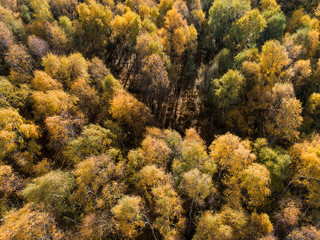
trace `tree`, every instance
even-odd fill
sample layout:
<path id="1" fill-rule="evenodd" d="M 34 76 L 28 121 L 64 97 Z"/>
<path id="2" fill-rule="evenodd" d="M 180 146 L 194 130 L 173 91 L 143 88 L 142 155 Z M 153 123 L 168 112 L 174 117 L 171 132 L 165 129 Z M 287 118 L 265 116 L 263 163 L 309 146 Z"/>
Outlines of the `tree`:
<path id="1" fill-rule="evenodd" d="M 97 92 L 94 88 L 90 86 L 87 80 L 82 78 L 77 78 L 71 85 L 71 93 L 78 97 L 79 101 L 78 102 L 80 109 L 85 115 L 88 119 L 94 119 L 97 115 L 100 108 L 99 104 L 99 100 L 100 100 Z"/>
<path id="2" fill-rule="evenodd" d="M 223 38 L 228 34 L 233 22 L 242 17 L 246 12 L 250 10 L 250 5 L 249 1 L 245 0 L 229 0 L 225 1 L 221 0 L 214 0 L 209 11 L 209 20 L 208 22 L 212 36 L 212 37 L 216 42 L 218 48 L 220 49 Z"/>
<path id="3" fill-rule="evenodd" d="M 248 226 L 248 231 L 252 238 L 256 239 L 259 237 L 270 236 L 274 228 L 269 218 L 268 214 L 264 213 L 259 214 L 255 212 L 253 212 L 250 217 L 249 228 Z"/>
<path id="4" fill-rule="evenodd" d="M 214 95 L 216 97 L 218 106 L 221 108 L 226 109 L 230 108 L 234 104 L 238 103 L 241 97 L 244 85 L 244 78 L 239 71 L 230 70 L 219 79 L 215 79 L 212 83 L 213 87 Z"/>
<path id="5" fill-rule="evenodd" d="M 220 176 L 223 170 L 224 171 L 231 175 L 236 174 L 247 166 L 251 164 L 257 157 L 252 153 L 251 154 L 251 149 L 247 141 L 243 141 L 238 137 L 229 133 L 225 134 L 217 137 L 212 143 L 209 148 L 210 150 L 210 156 L 218 166 Z"/>
<path id="6" fill-rule="evenodd" d="M 155 227 L 165 239 L 175 239 L 180 237 L 183 231 L 185 223 L 185 219 L 183 216 L 184 210 L 183 212 L 182 204 L 181 200 L 178 195 L 170 185 L 166 184 L 167 185 L 160 185 L 152 189 L 153 200 L 155 205 L 155 212 L 157 215 L 154 225 Z"/>
<path id="7" fill-rule="evenodd" d="M 248 199 L 245 199 L 244 203 L 245 202 L 250 206 L 254 208 L 256 207 L 263 206 L 267 202 L 267 198 L 271 193 L 269 188 L 271 181 L 270 174 L 267 168 L 259 163 L 254 163 L 250 165 L 245 169 L 244 169 L 241 175 L 241 188 L 246 192 L 245 196 L 248 196 Z"/>
<path id="8" fill-rule="evenodd" d="M 176 182 L 179 183 L 181 179 L 182 174 L 196 168 L 205 173 L 211 176 L 216 172 L 216 164 L 208 157 L 206 144 L 201 138 L 194 128 L 189 128 L 191 129 L 186 130 L 185 137 L 180 144 L 180 140 L 175 148 L 176 153 L 176 157 L 173 162 L 172 169 Z"/>
<path id="9" fill-rule="evenodd" d="M 271 104 L 269 109 L 268 118 L 267 122 L 265 127 L 267 132 L 271 137 L 271 142 L 282 140 L 292 142 L 299 138 L 299 134 L 298 130 L 302 123 L 303 119 L 301 116 L 302 110 L 302 106 L 300 101 L 295 98 L 294 92 L 292 84 L 277 84 L 273 87 L 269 96 Z"/>
<path id="10" fill-rule="evenodd" d="M 34 78 L 33 78 L 31 83 L 34 90 L 44 92 L 52 90 L 62 90 L 62 86 L 60 83 L 53 79 L 46 73 L 45 72 L 36 70 L 34 73 Z"/>
<path id="11" fill-rule="evenodd" d="M 111 211 L 118 224 L 117 228 L 118 227 L 123 235 L 130 239 L 136 238 L 137 237 L 139 233 L 137 229 L 138 228 L 140 228 L 144 226 L 143 217 L 143 209 L 142 200 L 140 197 L 136 196 L 125 196 L 119 200 L 117 205 L 112 208 Z"/>
<path id="12" fill-rule="evenodd" d="M 196 233 L 193 238 L 196 240 L 206 239 L 221 240 L 242 239 L 244 233 L 243 228 L 247 224 L 248 220 L 243 210 L 237 210 L 226 207 L 223 207 L 219 213 L 214 214 L 210 211 L 206 211 L 200 218 L 196 229 Z"/>
<path id="13" fill-rule="evenodd" d="M 0 37 L 0 53 L 2 54 L 6 53 L 9 49 L 14 43 L 14 38 L 11 31 L 8 28 L 3 22 L 0 22 L 0 28 L 1 32 Z"/>
<path id="14" fill-rule="evenodd" d="M 1 216 L 8 210 L 12 208 L 15 204 L 13 206 L 13 200 L 17 200 L 19 195 L 19 191 L 23 186 L 24 185 L 23 180 L 13 169 L 11 166 L 7 165 L 1 165 L 0 168 L 0 194 L 1 198 L 0 207 L 0 212 Z"/>
<path id="15" fill-rule="evenodd" d="M 71 199 L 84 208 L 85 213 L 90 213 L 102 209 L 109 209 L 117 203 L 118 199 L 122 197 L 124 194 L 126 187 L 120 180 L 124 173 L 123 162 L 116 163 L 114 158 L 109 154 L 106 154 L 98 156 L 92 156 L 78 163 L 75 167 L 73 174 L 75 175 L 76 187 Z"/>
<path id="16" fill-rule="evenodd" d="M 67 114 L 60 114 L 62 115 L 57 115 L 50 117 L 45 118 L 45 125 L 48 132 L 49 143 L 48 144 L 49 148 L 55 151 L 54 160 L 63 158 L 62 154 L 70 139 L 75 138 L 77 134 L 82 127 L 84 123 L 84 119 L 80 116 L 74 117 Z"/>
<path id="17" fill-rule="evenodd" d="M 36 36 L 35 36 L 31 35 L 33 36 L 28 36 L 28 48 L 31 53 L 32 56 L 36 57 L 37 60 L 40 61 L 42 57 L 43 57 L 49 52 L 50 48 L 49 44 L 44 40 Z"/>
<path id="18" fill-rule="evenodd" d="M 291 232 L 287 235 L 286 239 L 291 240 L 307 239 L 314 240 L 319 239 L 320 235 L 320 231 L 318 230 L 313 226 L 304 226 L 299 229 L 296 229 Z"/>
<path id="19" fill-rule="evenodd" d="M 170 178 L 163 170 L 159 168 L 154 165 L 150 165 L 143 167 L 137 174 L 136 180 L 136 185 L 139 191 L 143 193 L 145 195 L 146 199 L 151 200 L 151 192 L 153 188 L 170 183 L 171 179 Z"/>
<path id="20" fill-rule="evenodd" d="M 288 55 L 283 46 L 278 41 L 274 40 L 269 40 L 263 45 L 261 54 L 260 63 L 262 73 L 267 84 L 269 84 L 272 86 L 276 83 L 280 81 L 281 81 L 281 74 L 283 70 L 283 68 L 289 64 L 289 60 Z"/>
<path id="21" fill-rule="evenodd" d="M 11 45 L 6 55 L 5 60 L 6 64 L 11 67 L 10 72 L 10 77 L 12 81 L 16 84 L 25 83 L 29 82 L 31 78 L 31 74 L 33 69 L 33 60 L 32 58 L 27 51 L 26 47 L 23 45 L 12 44 L 14 45 Z"/>
<path id="22" fill-rule="evenodd" d="M 76 9 L 77 1 L 75 0 L 50 0 L 49 3 L 53 16 L 57 19 L 60 17 L 58 16 L 67 16 L 71 17 L 72 15 L 76 13 Z"/>
<path id="23" fill-rule="evenodd" d="M 61 240 L 66 238 L 65 234 L 59 229 L 57 224 L 53 216 L 32 204 L 27 204 L 22 208 L 18 210 L 12 210 L 8 212 L 4 218 L 4 224 L 0 228 L 0 238 L 5 240 L 14 239 L 19 239 L 24 240 L 37 238 L 46 239 Z"/>
<path id="24" fill-rule="evenodd" d="M 279 203 L 279 209 L 275 214 L 275 218 L 276 216 L 277 223 L 282 231 L 285 231 L 285 229 L 289 229 L 293 227 L 297 227 L 299 225 L 299 221 L 302 215 L 301 208 L 301 202 L 298 200 L 290 198 L 284 198 L 286 199 L 282 199 Z"/>
<path id="25" fill-rule="evenodd" d="M 319 176 L 320 168 L 320 159 L 318 155 L 318 150 L 320 142 L 320 138 L 318 135 L 314 135 L 310 140 L 304 140 L 303 142 L 294 144 L 290 152 L 294 165 L 294 169 L 292 181 L 297 187 L 301 187 L 307 190 L 306 197 L 306 202 L 312 206 L 319 206 L 320 204 L 319 200 L 320 186 Z"/>
<path id="26" fill-rule="evenodd" d="M 262 34 L 261 38 L 261 42 L 265 42 L 271 39 L 275 39 L 279 41 L 282 36 L 286 26 L 286 17 L 284 13 L 282 12 L 280 7 L 275 0 L 262 0 L 261 3 L 262 14 L 265 19 L 266 19 L 267 25 Z"/>
<path id="27" fill-rule="evenodd" d="M 190 224 L 192 224 L 192 213 L 194 205 L 195 204 L 199 206 L 200 205 L 204 204 L 204 200 L 213 193 L 215 192 L 215 188 L 213 186 L 212 179 L 209 175 L 205 174 L 202 174 L 197 168 L 183 174 L 181 182 L 179 186 L 180 190 L 190 199 L 191 199 L 191 204 L 189 214 L 189 230 L 190 228 Z"/>
<path id="28" fill-rule="evenodd" d="M 167 164 L 169 163 L 171 150 L 167 145 L 165 141 L 161 139 L 157 139 L 150 136 L 148 136 L 142 141 L 141 146 L 141 148 L 145 158 L 147 164 L 155 164 L 159 166 L 160 167 L 166 168 Z"/>
<path id="29" fill-rule="evenodd" d="M 46 73 L 63 84 L 64 89 L 69 90 L 73 81 L 79 78 L 87 79 L 89 78 L 88 69 L 88 63 L 84 57 L 79 53 L 74 53 L 67 56 L 61 56 L 55 55 L 51 53 L 47 55 L 42 59 L 42 64 Z"/>
<path id="30" fill-rule="evenodd" d="M 44 204 L 49 211 L 53 211 L 58 216 L 68 211 L 68 207 L 67 200 L 71 194 L 74 187 L 75 182 L 73 176 L 69 173 L 58 170 L 56 171 L 52 171 L 48 173 L 43 176 L 36 178 L 22 190 L 22 196 L 30 202 L 32 202 L 40 204 Z"/>
<path id="31" fill-rule="evenodd" d="M 8 108 L 9 109 L 1 108 L 0 111 L 0 160 L 7 156 L 19 150 L 22 152 L 27 152 L 33 155 L 39 154 L 41 147 L 37 142 L 37 139 L 41 136 L 37 125 L 27 121 L 20 115 L 16 109 Z"/>
<path id="32" fill-rule="evenodd" d="M 98 53 L 106 43 L 107 38 L 110 33 L 110 22 L 113 16 L 112 12 L 108 7 L 98 3 L 95 1 L 91 0 L 86 3 L 80 3 L 77 8 L 79 16 L 79 21 L 81 28 L 83 32 L 84 42 L 82 46 L 86 48 L 83 50 L 94 53 Z"/>
<path id="33" fill-rule="evenodd" d="M 202 174 L 197 168 L 183 174 L 181 183 L 180 184 L 180 189 L 194 202 L 198 204 L 202 204 L 205 198 L 207 198 L 210 194 L 210 193 L 214 192 L 212 181 L 211 177 L 210 176 L 206 174 Z"/>
<path id="34" fill-rule="evenodd" d="M 52 20 L 53 18 L 48 1 L 47 0 L 43 1 L 37 0 L 32 0 L 30 3 L 31 6 L 34 12 L 34 13 L 33 17 L 37 20 L 41 20 L 45 21 L 48 20 Z"/>
<path id="35" fill-rule="evenodd" d="M 258 162 L 266 166 L 269 170 L 272 182 L 271 186 L 270 186 L 273 192 L 279 193 L 283 191 L 285 187 L 284 183 L 285 184 L 289 178 L 290 174 L 289 169 L 290 164 L 292 163 L 291 158 L 289 154 L 286 150 L 282 149 L 279 147 L 275 148 L 271 148 L 268 144 L 267 140 L 259 138 L 254 142 L 254 148 L 253 152 L 256 154 Z"/>
<path id="36" fill-rule="evenodd" d="M 320 94 L 318 93 L 312 93 L 309 97 L 307 103 L 306 110 L 309 116 L 307 116 L 305 120 L 307 121 L 309 119 L 311 127 L 313 126 L 317 129 L 319 129 L 319 121 L 318 121 L 320 114 L 319 110 L 320 104 Z"/>
<path id="37" fill-rule="evenodd" d="M 75 106 L 74 105 L 76 101 L 76 99 L 65 92 L 61 90 L 52 90 L 45 92 L 39 91 L 35 91 L 33 92 L 31 97 L 34 109 L 33 113 L 34 111 L 35 118 L 39 120 L 44 119 L 47 117 L 55 115 L 59 115 L 60 113 L 65 112 L 71 113 L 73 110 Z"/>
<path id="38" fill-rule="evenodd" d="M 109 111 L 112 116 L 119 124 L 128 128 L 132 133 L 135 139 L 141 136 L 143 129 L 148 121 L 150 117 L 150 111 L 144 104 L 140 102 L 130 94 L 123 90 L 119 90 L 114 96 L 111 101 L 110 109 Z"/>
<path id="39" fill-rule="evenodd" d="M 141 91 L 141 93 L 147 104 L 153 108 L 154 102 L 155 100 L 157 108 L 165 98 L 165 94 L 168 92 L 169 84 L 169 80 L 164 61 L 162 60 L 160 56 L 156 54 L 151 55 L 146 57 L 142 59 L 140 72 L 139 72 L 137 81 L 134 84 L 134 88 Z"/>
<path id="40" fill-rule="evenodd" d="M 242 17 L 238 20 L 233 23 L 229 33 L 224 39 L 225 42 L 229 49 L 241 50 L 247 48 L 255 47 L 256 42 L 259 38 L 262 32 L 267 25 L 266 21 L 257 8 L 248 12 Z"/>
<path id="41" fill-rule="evenodd" d="M 80 135 L 76 138 L 69 142 L 64 152 L 64 155 L 68 160 L 67 164 L 71 164 L 80 162 L 80 161 L 89 156 L 94 155 L 98 156 L 98 155 L 106 153 L 116 142 L 115 135 L 108 129 L 106 129 L 98 125 L 93 124 L 89 124 L 87 127 L 86 125 Z"/>

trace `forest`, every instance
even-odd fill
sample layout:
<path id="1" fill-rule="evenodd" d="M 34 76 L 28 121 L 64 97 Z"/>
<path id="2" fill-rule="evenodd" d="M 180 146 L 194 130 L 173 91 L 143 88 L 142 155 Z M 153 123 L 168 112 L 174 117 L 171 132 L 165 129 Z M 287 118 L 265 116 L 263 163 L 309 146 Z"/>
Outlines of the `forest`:
<path id="1" fill-rule="evenodd" d="M 0 0 L 0 240 L 90 240 L 134 239 L 154 240 L 320 240 L 320 0 L 31 0 Z"/>

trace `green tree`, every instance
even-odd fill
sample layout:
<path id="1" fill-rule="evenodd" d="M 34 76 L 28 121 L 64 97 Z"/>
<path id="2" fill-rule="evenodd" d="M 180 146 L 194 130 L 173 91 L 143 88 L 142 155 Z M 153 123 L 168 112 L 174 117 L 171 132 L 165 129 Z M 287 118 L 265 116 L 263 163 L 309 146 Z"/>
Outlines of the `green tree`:
<path id="1" fill-rule="evenodd" d="M 231 107 L 233 105 L 237 103 L 239 103 L 239 101 L 242 95 L 244 89 L 245 80 L 241 73 L 237 71 L 231 70 L 230 70 L 219 79 L 216 79 L 212 81 L 214 95 L 217 100 L 217 103 L 219 107 L 223 109 L 227 109 Z"/>
<path id="2" fill-rule="evenodd" d="M 217 47 L 220 48 L 222 43 L 223 38 L 228 34 L 232 26 L 232 23 L 243 16 L 246 12 L 250 10 L 250 2 L 246 0 L 229 0 L 225 1 L 221 0 L 214 0 L 209 11 L 209 22 L 208 22 L 212 36 L 217 42 Z"/>
<path id="3" fill-rule="evenodd" d="M 27 201 L 45 205 L 45 207 L 54 212 L 58 215 L 62 214 L 68 211 L 69 207 L 67 201 L 68 197 L 69 198 L 74 187 L 75 182 L 73 176 L 69 173 L 58 170 L 56 171 L 52 171 L 48 173 L 43 176 L 33 179 L 31 183 L 26 186 L 22 191 L 22 195 Z"/>
<path id="4" fill-rule="evenodd" d="M 248 12 L 242 17 L 238 20 L 233 23 L 229 33 L 224 39 L 225 42 L 229 49 L 242 50 L 242 49 L 255 47 L 256 43 L 264 29 L 267 25 L 266 21 L 257 8 Z"/>

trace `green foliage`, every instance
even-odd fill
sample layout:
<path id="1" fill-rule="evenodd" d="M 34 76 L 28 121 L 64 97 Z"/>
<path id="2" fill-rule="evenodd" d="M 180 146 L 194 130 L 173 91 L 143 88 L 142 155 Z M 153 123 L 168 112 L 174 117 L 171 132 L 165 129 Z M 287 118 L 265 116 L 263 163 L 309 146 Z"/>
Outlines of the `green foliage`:
<path id="1" fill-rule="evenodd" d="M 235 104 L 238 103 L 241 97 L 244 85 L 244 78 L 239 71 L 229 70 L 228 72 L 219 79 L 216 79 L 212 81 L 214 95 L 216 99 L 217 103 L 220 108 L 227 109 L 231 107 Z"/>
<path id="2" fill-rule="evenodd" d="M 87 157 L 94 155 L 99 155 L 105 153 L 109 150 L 112 145 L 116 144 L 116 136 L 109 130 L 102 127 L 98 125 L 90 124 L 91 125 L 85 126 L 79 137 L 76 138 L 69 142 L 69 143 L 65 150 L 64 155 L 68 160 L 69 164 L 77 163 Z"/>
<path id="3" fill-rule="evenodd" d="M 229 0 L 225 1 L 221 0 L 214 0 L 209 11 L 209 21 L 208 21 L 211 33 L 213 38 L 217 40 L 218 45 L 228 33 L 231 27 L 233 22 L 242 17 L 246 12 L 250 10 L 250 2 L 246 0 Z"/>
<path id="4" fill-rule="evenodd" d="M 47 207 L 52 208 L 54 212 L 58 215 L 67 211 L 68 211 L 68 207 L 67 200 L 71 194 L 72 189 L 73 190 L 75 183 L 73 176 L 69 172 L 64 172 L 57 170 L 59 171 L 52 171 L 45 175 L 40 177 L 36 178 L 22 190 L 22 196 L 30 202 L 38 203 L 39 204 L 43 204 Z"/>

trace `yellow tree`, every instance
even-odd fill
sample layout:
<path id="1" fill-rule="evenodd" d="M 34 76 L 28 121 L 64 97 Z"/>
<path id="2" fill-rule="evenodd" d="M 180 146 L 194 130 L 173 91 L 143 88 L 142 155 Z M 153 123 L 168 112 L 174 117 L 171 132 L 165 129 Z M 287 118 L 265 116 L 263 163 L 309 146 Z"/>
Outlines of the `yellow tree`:
<path id="1" fill-rule="evenodd" d="M 34 114 L 36 119 L 43 119 L 50 116 L 57 115 L 63 112 L 67 112 L 71 113 L 75 107 L 74 104 L 76 103 L 76 99 L 65 92 L 61 90 L 49 90 L 51 91 L 44 92 L 40 91 L 36 91 L 32 92 L 32 96 L 31 97 L 34 109 Z"/>
<path id="2" fill-rule="evenodd" d="M 77 8 L 79 16 L 79 20 L 84 39 L 83 47 L 85 47 L 84 51 L 94 52 L 98 53 L 97 51 L 101 50 L 103 46 L 107 43 L 106 40 L 110 33 L 110 22 L 113 16 L 112 11 L 108 7 L 98 3 L 94 0 L 90 0 L 85 3 L 80 3 Z"/>
<path id="3" fill-rule="evenodd" d="M 37 139 L 41 136 L 38 127 L 34 124 L 25 120 L 18 112 L 16 109 L 8 108 L 10 109 L 0 108 L 0 144 L 1 148 L 0 153 L 0 159 L 19 150 L 22 151 L 28 152 L 33 155 L 39 154 L 41 147 L 37 143 Z"/>
<path id="4" fill-rule="evenodd" d="M 176 192 L 171 185 L 167 184 L 165 185 L 161 185 L 156 187 L 152 189 L 153 201 L 155 205 L 155 212 L 157 216 L 155 220 L 154 227 L 159 231 L 163 238 L 170 240 L 179 238 L 182 234 L 185 227 L 184 211 L 182 207 L 182 202 L 180 198 Z"/>
<path id="5" fill-rule="evenodd" d="M 140 102 L 130 94 L 123 90 L 119 90 L 114 96 L 111 101 L 111 105 L 109 111 L 112 117 L 121 125 L 127 127 L 132 131 L 134 137 L 136 138 L 140 137 L 142 132 L 150 117 L 150 111 L 144 104 Z"/>
<path id="6" fill-rule="evenodd" d="M 280 141 L 282 140 L 290 142 L 294 142 L 295 140 L 299 139 L 299 132 L 298 130 L 302 123 L 303 119 L 301 115 L 302 111 L 302 105 L 300 101 L 295 98 L 294 90 L 292 84 L 277 84 L 272 88 L 271 92 L 267 92 L 267 96 L 271 104 L 268 111 L 268 115 L 265 127 L 268 134 L 271 137 L 270 142 Z"/>
<path id="7" fill-rule="evenodd" d="M 244 197 L 244 202 L 253 208 L 265 205 L 267 201 L 267 197 L 270 196 L 271 192 L 269 188 L 271 181 L 270 174 L 267 168 L 263 165 L 257 163 L 253 163 L 242 171 L 240 179 L 241 182 L 240 185 L 243 191 L 247 192 Z"/>
<path id="8" fill-rule="evenodd" d="M 143 219 L 143 204 L 142 199 L 138 196 L 123 196 L 118 202 L 111 210 L 113 215 L 116 220 L 117 226 L 123 236 L 130 239 L 136 239 L 139 234 L 138 228 L 142 228 L 145 225 Z"/>
<path id="9" fill-rule="evenodd" d="M 294 175 L 292 181 L 297 187 L 301 187 L 307 190 L 306 196 L 306 200 L 309 205 L 317 207 L 320 206 L 319 196 L 320 190 L 320 183 L 319 179 L 320 173 L 320 161 L 319 154 L 320 138 L 318 135 L 314 135 L 310 140 L 305 140 L 301 143 L 296 143 L 292 148 L 290 152 L 295 167 L 294 170 Z"/>
<path id="10" fill-rule="evenodd" d="M 19 239 L 24 240 L 37 238 L 46 239 L 61 240 L 66 238 L 65 234 L 60 230 L 53 216 L 42 209 L 32 204 L 27 204 L 22 208 L 18 210 L 12 210 L 8 212 L 4 218 L 4 224 L 0 228 L 0 238 L 5 240 L 14 239 Z"/>
<path id="11" fill-rule="evenodd" d="M 196 232 L 193 239 L 198 240 L 207 239 L 220 240 L 243 239 L 245 231 L 245 227 L 248 223 L 248 219 L 245 213 L 242 209 L 238 210 L 232 209 L 227 207 L 223 207 L 221 211 L 215 214 L 209 211 L 207 211 L 201 216 L 197 225 Z"/>
<path id="12" fill-rule="evenodd" d="M 83 206 L 86 213 L 90 213 L 100 209 L 109 209 L 116 204 L 118 199 L 123 196 L 126 187 L 120 180 L 124 173 L 124 169 L 123 162 L 116 163 L 114 159 L 106 154 L 104 155 L 90 157 L 77 164 L 73 172 L 75 176 L 76 187 L 71 199 L 81 206 Z"/>
<path id="13" fill-rule="evenodd" d="M 242 170 L 247 166 L 251 164 L 257 157 L 251 152 L 251 148 L 248 141 L 243 141 L 238 137 L 229 133 L 225 134 L 217 137 L 212 143 L 209 148 L 210 150 L 210 156 L 213 160 L 218 166 L 219 172 L 219 176 L 224 172 L 231 176 L 237 173 Z"/>
<path id="14" fill-rule="evenodd" d="M 287 52 L 286 52 L 284 47 L 278 41 L 274 40 L 269 40 L 263 45 L 260 59 L 260 63 L 261 69 L 264 79 L 264 81 L 268 84 L 272 86 L 276 83 L 281 81 L 281 74 L 285 66 L 286 67 L 290 62 Z"/>
<path id="15" fill-rule="evenodd" d="M 116 142 L 116 136 L 108 129 L 106 129 L 98 125 L 93 124 L 89 124 L 87 127 L 86 125 L 80 135 L 76 138 L 69 142 L 64 152 L 64 155 L 68 161 L 67 164 L 71 164 L 79 162 L 85 158 L 93 155 L 97 156 L 106 153 Z"/>
<path id="16" fill-rule="evenodd" d="M 31 82 L 33 89 L 37 91 L 42 91 L 44 92 L 52 90 L 62 90 L 62 86 L 59 82 L 52 78 L 45 72 L 36 70 L 33 74 L 34 74 L 34 77 Z"/>

